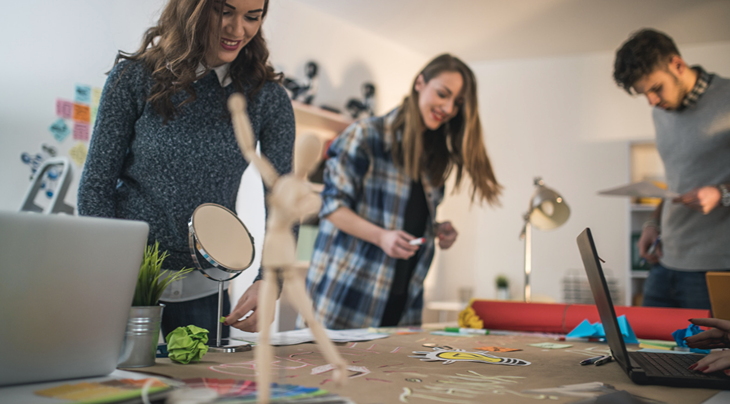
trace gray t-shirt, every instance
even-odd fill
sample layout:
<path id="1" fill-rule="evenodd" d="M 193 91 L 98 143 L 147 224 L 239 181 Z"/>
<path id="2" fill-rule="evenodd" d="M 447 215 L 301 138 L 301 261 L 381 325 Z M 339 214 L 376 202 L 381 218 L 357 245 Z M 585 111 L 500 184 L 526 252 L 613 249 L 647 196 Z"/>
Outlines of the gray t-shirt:
<path id="1" fill-rule="evenodd" d="M 211 71 L 193 84 L 197 97 L 195 101 L 179 107 L 179 114 L 165 124 L 146 99 L 154 81 L 142 63 L 122 61 L 113 68 L 104 87 L 87 159 L 81 179 L 78 196 L 78 210 L 81 215 L 142 220 L 150 224 L 148 243 L 160 242 L 160 249 L 171 253 L 162 266 L 176 271 L 184 267 L 194 268 L 188 245 L 188 221 L 195 208 L 204 203 L 216 203 L 234 211 L 242 175 L 248 164 L 243 158 L 235 137 L 225 101 L 234 91 L 234 85 L 222 87 L 215 72 Z M 279 173 L 290 173 L 295 135 L 294 113 L 286 91 L 278 83 L 268 82 L 248 104 L 247 112 L 262 154 L 270 160 Z M 217 293 L 218 284 L 195 271 L 180 282 L 174 282 L 163 294 L 163 301 L 185 301 Z M 172 97 L 177 106 L 188 96 L 182 92 Z"/>
<path id="2" fill-rule="evenodd" d="M 664 163 L 669 190 L 682 194 L 699 187 L 730 182 L 730 80 L 715 75 L 705 93 L 699 98 L 696 107 L 671 112 L 654 107 L 653 116 L 656 131 L 657 148 Z M 667 200 L 662 211 L 662 234 L 663 256 L 660 263 L 668 268 L 687 271 L 701 271 L 730 269 L 730 208 L 720 205 L 707 215 Z"/>

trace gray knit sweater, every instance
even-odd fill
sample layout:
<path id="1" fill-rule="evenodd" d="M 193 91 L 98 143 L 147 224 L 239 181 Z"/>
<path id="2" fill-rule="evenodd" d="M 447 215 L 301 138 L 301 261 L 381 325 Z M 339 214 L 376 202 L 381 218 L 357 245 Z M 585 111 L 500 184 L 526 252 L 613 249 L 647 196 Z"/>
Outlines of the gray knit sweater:
<path id="1" fill-rule="evenodd" d="M 195 266 L 189 253 L 187 222 L 196 207 L 204 203 L 216 203 L 234 211 L 242 175 L 248 164 L 243 158 L 235 137 L 224 100 L 234 92 L 234 86 L 221 87 L 215 72 L 210 72 L 193 84 L 198 99 L 179 108 L 179 114 L 165 124 L 146 100 L 154 81 L 141 62 L 122 61 L 112 69 L 104 87 L 88 155 L 81 178 L 78 195 L 78 211 L 82 215 L 142 220 L 150 224 L 149 244 L 159 241 L 161 249 L 171 253 L 163 267 L 176 270 Z M 247 111 L 262 153 L 270 160 L 279 173 L 290 172 L 295 135 L 294 114 L 285 90 L 276 83 L 268 82 L 248 105 Z M 196 271 L 180 283 L 170 287 L 162 299 L 168 301 L 186 301 L 212 294 L 217 291 L 217 283 L 207 279 Z M 188 96 L 185 92 L 172 97 L 177 106 Z"/>
<path id="2" fill-rule="evenodd" d="M 677 111 L 666 111 L 654 107 L 653 116 L 656 131 L 657 147 L 665 166 L 668 188 L 674 192 L 685 193 L 699 187 L 730 182 L 730 80 L 715 76 L 695 107 Z M 700 271 L 730 269 L 730 208 L 720 205 L 706 215 L 670 201 L 666 201 L 662 213 L 662 233 L 663 255 L 661 262 L 665 267 L 677 270 Z"/>

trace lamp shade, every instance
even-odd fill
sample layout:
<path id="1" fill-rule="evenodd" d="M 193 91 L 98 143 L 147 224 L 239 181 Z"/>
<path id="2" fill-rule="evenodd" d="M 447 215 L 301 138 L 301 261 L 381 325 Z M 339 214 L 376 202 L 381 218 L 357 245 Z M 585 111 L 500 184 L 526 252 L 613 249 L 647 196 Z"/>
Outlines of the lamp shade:
<path id="1" fill-rule="evenodd" d="M 535 182 L 536 189 L 531 199 L 529 211 L 527 219 L 531 225 L 540 230 L 549 230 L 557 228 L 566 222 L 570 215 L 570 208 L 560 194 L 544 185 L 542 179 L 536 177 Z"/>

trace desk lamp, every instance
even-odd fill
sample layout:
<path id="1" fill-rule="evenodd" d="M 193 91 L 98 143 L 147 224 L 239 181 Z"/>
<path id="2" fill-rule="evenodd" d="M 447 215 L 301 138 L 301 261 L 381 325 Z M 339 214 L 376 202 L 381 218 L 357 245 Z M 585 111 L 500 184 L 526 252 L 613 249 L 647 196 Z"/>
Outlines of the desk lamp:
<path id="1" fill-rule="evenodd" d="M 525 302 L 531 302 L 531 297 L 530 277 L 532 268 L 531 249 L 531 231 L 533 226 L 540 230 L 551 230 L 559 227 L 567 221 L 570 215 L 570 209 L 560 194 L 544 185 L 544 182 L 541 177 L 535 177 L 534 181 L 535 189 L 530 201 L 528 212 L 523 215 L 524 225 L 519 239 L 525 239 L 524 275 L 525 273 L 524 296 Z"/>
<path id="2" fill-rule="evenodd" d="M 252 349 L 249 345 L 222 345 L 221 335 L 222 331 L 222 324 L 220 320 L 223 315 L 222 311 L 223 303 L 224 283 L 237 277 L 253 263 L 255 252 L 253 238 L 246 227 L 236 214 L 223 206 L 211 203 L 206 203 L 197 207 L 193 213 L 188 224 L 189 232 L 189 244 L 190 252 L 197 270 L 201 272 L 207 278 L 218 282 L 218 305 L 216 346 L 209 346 L 209 352 L 227 353 L 238 352 Z M 222 275 L 220 271 L 232 274 L 225 278 L 215 277 Z M 213 267 L 203 268 L 202 262 L 206 261 Z M 202 261 L 199 257 L 206 259 Z"/>

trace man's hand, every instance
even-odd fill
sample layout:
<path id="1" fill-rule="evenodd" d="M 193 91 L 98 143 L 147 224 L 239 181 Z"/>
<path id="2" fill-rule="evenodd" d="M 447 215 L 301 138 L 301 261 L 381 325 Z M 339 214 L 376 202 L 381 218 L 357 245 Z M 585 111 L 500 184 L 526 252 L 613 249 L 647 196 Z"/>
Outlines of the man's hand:
<path id="1" fill-rule="evenodd" d="M 439 247 L 444 250 L 450 248 L 457 239 L 458 233 L 450 221 L 445 221 L 447 222 L 439 223 L 436 229 L 436 234 L 439 240 Z"/>
<path id="2" fill-rule="evenodd" d="M 397 230 L 384 230 L 381 234 L 378 246 L 390 257 L 398 259 L 407 259 L 414 255 L 418 251 L 419 247 L 414 245 L 410 245 L 409 242 L 415 238 L 415 237 L 403 231 Z"/>
<path id="3" fill-rule="evenodd" d="M 674 203 L 680 203 L 691 209 L 707 214 L 718 206 L 722 196 L 720 190 L 714 186 L 705 186 L 693 190 L 681 195 L 673 200 Z"/>
<path id="4" fill-rule="evenodd" d="M 225 325 L 228 325 L 246 332 L 258 332 L 257 314 L 256 310 L 258 302 L 259 289 L 263 282 L 261 281 L 256 281 L 251 285 L 241 297 L 237 303 L 235 308 L 226 318 Z M 253 311 L 249 316 L 241 320 L 248 312 Z"/>
<path id="5" fill-rule="evenodd" d="M 662 256 L 661 243 L 657 243 L 652 253 L 649 253 L 649 251 L 659 237 L 659 233 L 656 227 L 652 226 L 646 226 L 642 232 L 640 239 L 639 237 L 638 245 L 640 256 L 651 264 L 657 264 Z"/>

